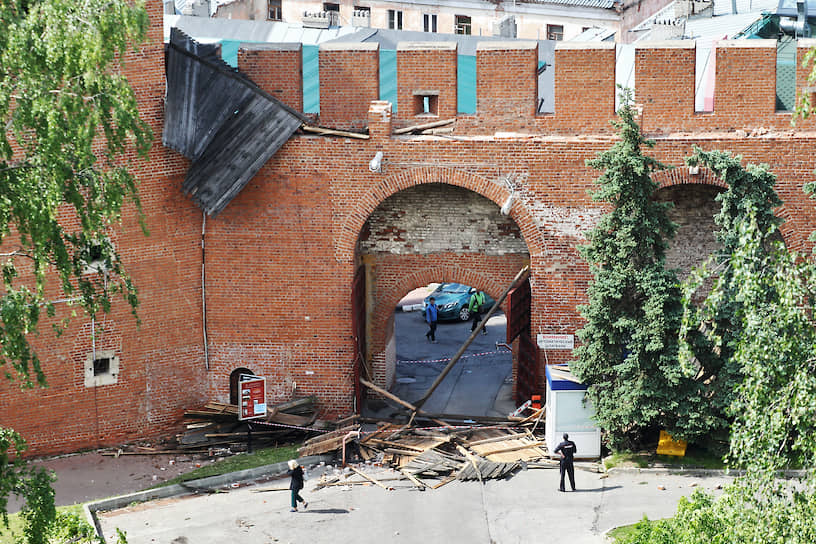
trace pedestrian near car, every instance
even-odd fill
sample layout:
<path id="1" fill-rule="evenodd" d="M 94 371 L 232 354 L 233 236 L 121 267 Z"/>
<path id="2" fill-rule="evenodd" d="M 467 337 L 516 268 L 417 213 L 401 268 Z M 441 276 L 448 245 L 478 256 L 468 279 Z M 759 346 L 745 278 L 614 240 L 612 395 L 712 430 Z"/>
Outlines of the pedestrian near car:
<path id="1" fill-rule="evenodd" d="M 425 309 L 425 320 L 429 325 L 429 329 L 426 336 L 431 343 L 436 343 L 435 334 L 438 318 L 438 308 L 435 302 L 435 298 L 431 297 Z"/>
<path id="2" fill-rule="evenodd" d="M 472 317 L 472 321 L 471 332 L 473 332 L 478 326 L 482 319 L 481 313 L 482 307 L 485 301 L 485 296 L 483 292 L 475 289 L 471 289 L 471 295 L 469 300 L 468 309 Z M 486 335 L 487 333 L 486 328 L 482 328 L 482 333 Z"/>
<path id="3" fill-rule="evenodd" d="M 308 503 L 301 497 L 299 492 L 304 486 L 304 476 L 302 467 L 300 467 L 296 460 L 289 460 L 288 463 L 289 469 L 287 473 L 291 478 L 290 482 L 291 498 L 291 512 L 297 512 L 297 502 L 302 502 L 304 510 L 308 507 Z"/>
<path id="4" fill-rule="evenodd" d="M 565 492 L 565 472 L 568 476 L 572 491 L 575 491 L 574 464 L 574 455 L 577 451 L 576 445 L 573 441 L 569 440 L 569 435 L 564 433 L 562 442 L 555 448 L 554 452 L 561 455 L 559 464 L 560 472 L 560 482 L 559 491 Z"/>

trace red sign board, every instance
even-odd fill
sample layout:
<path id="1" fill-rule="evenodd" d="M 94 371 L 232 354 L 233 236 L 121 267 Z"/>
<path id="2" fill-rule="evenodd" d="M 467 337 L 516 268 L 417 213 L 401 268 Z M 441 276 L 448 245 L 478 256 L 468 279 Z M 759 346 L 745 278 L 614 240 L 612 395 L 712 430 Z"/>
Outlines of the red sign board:
<path id="1" fill-rule="evenodd" d="M 243 376 L 239 382 L 240 406 L 239 419 L 244 420 L 265 417 L 267 412 L 266 407 L 266 382 L 264 377 L 252 376 Z"/>

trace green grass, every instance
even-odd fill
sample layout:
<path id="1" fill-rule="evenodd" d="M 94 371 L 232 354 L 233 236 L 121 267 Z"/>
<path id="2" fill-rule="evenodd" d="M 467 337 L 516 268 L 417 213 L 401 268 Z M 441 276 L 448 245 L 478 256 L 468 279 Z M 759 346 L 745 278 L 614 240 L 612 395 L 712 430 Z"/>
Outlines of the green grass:
<path id="1" fill-rule="evenodd" d="M 300 444 L 266 448 L 257 450 L 251 454 L 242 453 L 214 463 L 208 463 L 202 467 L 176 477 L 169 481 L 157 484 L 154 488 L 183 482 L 257 467 L 297 458 L 298 456 L 297 450 Z M 0 544 L 14 544 L 15 537 L 21 535 L 22 527 L 22 520 L 19 513 L 9 515 L 9 528 L 4 527 L 0 521 Z M 57 512 L 72 512 L 82 516 L 82 504 L 57 507 Z"/>
<path id="2" fill-rule="evenodd" d="M 262 466 L 298 458 L 297 450 L 300 444 L 259 449 L 250 454 L 242 453 L 214 463 L 209 463 L 188 473 L 182 474 L 170 480 L 157 484 L 151 488 L 156 488 L 198 479 Z"/>
<path id="3" fill-rule="evenodd" d="M 614 541 L 629 536 L 635 532 L 635 528 L 637 524 L 632 524 L 614 528 L 607 533 L 610 538 Z"/>
<path id="4" fill-rule="evenodd" d="M 727 468 L 721 457 L 704 449 L 690 445 L 684 457 L 660 455 L 650 452 L 615 452 L 604 460 L 607 469 L 617 466 L 635 466 L 639 468 L 645 468 L 657 465 L 681 468 L 722 469 Z"/>
<path id="5" fill-rule="evenodd" d="M 19 513 L 8 515 L 9 523 L 9 528 L 3 527 L 0 521 L 0 544 L 14 544 L 15 538 L 22 535 L 22 527 L 23 521 Z M 77 504 L 57 507 L 57 512 L 74 513 L 80 516 L 84 519 L 84 515 L 82 512 L 82 504 Z"/>

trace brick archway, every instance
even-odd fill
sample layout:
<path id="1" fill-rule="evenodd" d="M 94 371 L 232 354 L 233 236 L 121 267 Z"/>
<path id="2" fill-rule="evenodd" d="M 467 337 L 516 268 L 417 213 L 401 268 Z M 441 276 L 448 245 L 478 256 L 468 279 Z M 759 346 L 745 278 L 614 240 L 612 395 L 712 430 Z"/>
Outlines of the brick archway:
<path id="1" fill-rule="evenodd" d="M 713 172 L 706 168 L 700 168 L 697 174 L 690 174 L 688 167 L 679 167 L 668 170 L 662 170 L 652 174 L 652 180 L 659 185 L 659 188 L 665 188 L 677 185 L 690 184 L 712 185 L 727 189 L 727 184 Z"/>
<path id="2" fill-rule="evenodd" d="M 697 174 L 690 174 L 688 167 L 678 167 L 670 170 L 663 170 L 652 174 L 653 181 L 658 184 L 660 189 L 666 188 L 678 185 L 691 184 L 715 186 L 724 189 L 728 188 L 727 183 L 708 168 L 700 168 Z M 790 247 L 797 239 L 797 231 L 791 220 L 791 214 L 784 203 L 775 210 L 777 216 L 784 220 L 778 231 L 786 246 Z"/>
<path id="3" fill-rule="evenodd" d="M 335 256 L 338 261 L 349 261 L 354 259 L 355 250 L 359 234 L 368 217 L 382 201 L 399 191 L 422 184 L 441 183 L 461 187 L 472 191 L 492 201 L 498 206 L 502 206 L 509 195 L 507 188 L 478 175 L 456 169 L 445 167 L 424 167 L 409 170 L 389 176 L 372 188 L 357 201 L 357 205 L 347 213 L 341 222 L 335 240 Z M 531 255 L 540 255 L 545 247 L 541 234 L 532 217 L 522 202 L 518 200 L 513 205 L 510 215 L 518 226 Z"/>

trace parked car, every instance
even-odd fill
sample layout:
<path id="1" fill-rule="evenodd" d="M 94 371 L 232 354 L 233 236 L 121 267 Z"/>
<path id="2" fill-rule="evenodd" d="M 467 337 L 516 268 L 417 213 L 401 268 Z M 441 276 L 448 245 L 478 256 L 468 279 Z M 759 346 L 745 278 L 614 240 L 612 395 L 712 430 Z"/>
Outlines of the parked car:
<path id="1" fill-rule="evenodd" d="M 429 295 L 423 300 L 423 310 L 427 305 L 431 297 L 435 297 L 435 302 L 439 309 L 438 320 L 455 320 L 466 321 L 471 318 L 471 313 L 468 308 L 470 296 L 471 287 L 469 286 L 457 283 L 442 283 Z M 495 301 L 485 292 L 485 301 L 482 307 L 484 312 L 488 311 Z"/>

